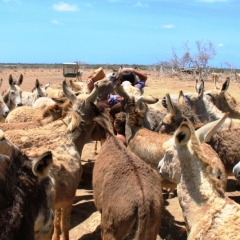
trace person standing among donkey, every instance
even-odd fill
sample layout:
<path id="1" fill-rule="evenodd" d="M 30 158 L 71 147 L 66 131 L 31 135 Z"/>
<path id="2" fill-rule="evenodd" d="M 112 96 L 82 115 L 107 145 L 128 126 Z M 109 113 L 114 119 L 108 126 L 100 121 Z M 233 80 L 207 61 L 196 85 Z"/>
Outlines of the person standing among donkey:
<path id="1" fill-rule="evenodd" d="M 119 79 L 121 83 L 125 81 L 129 81 L 133 86 L 143 91 L 143 89 L 147 80 L 147 75 L 134 68 L 121 68 L 117 76 Z M 122 100 L 122 97 L 117 94 L 112 94 L 114 95 L 110 95 L 107 99 L 102 102 L 104 102 L 110 107 L 118 103 Z M 93 90 L 95 81 L 94 80 L 91 76 L 90 76 L 87 81 L 87 85 L 90 92 Z M 110 73 L 105 76 L 108 77 L 109 77 L 113 74 L 111 73 Z"/>

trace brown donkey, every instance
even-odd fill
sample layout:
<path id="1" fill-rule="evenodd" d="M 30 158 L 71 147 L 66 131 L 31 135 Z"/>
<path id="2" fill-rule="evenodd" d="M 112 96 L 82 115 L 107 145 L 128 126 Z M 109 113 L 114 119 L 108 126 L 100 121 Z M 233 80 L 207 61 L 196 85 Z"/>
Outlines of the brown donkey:
<path id="1" fill-rule="evenodd" d="M 103 135 L 107 136 L 98 155 L 95 164 L 93 172 L 93 187 L 95 204 L 101 215 L 102 240 L 111 240 L 115 239 L 120 240 L 124 239 L 130 233 L 134 234 L 134 239 L 149 240 L 155 240 L 159 230 L 163 204 L 160 178 L 155 170 L 154 170 L 130 151 L 124 145 L 109 129 L 107 120 L 103 117 L 98 117 L 94 119 L 103 129 Z"/>

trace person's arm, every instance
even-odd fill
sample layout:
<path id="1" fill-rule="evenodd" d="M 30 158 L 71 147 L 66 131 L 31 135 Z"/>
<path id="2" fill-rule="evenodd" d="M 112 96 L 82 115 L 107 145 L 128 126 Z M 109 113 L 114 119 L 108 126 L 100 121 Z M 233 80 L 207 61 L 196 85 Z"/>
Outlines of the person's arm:
<path id="1" fill-rule="evenodd" d="M 147 80 L 147 75 L 133 68 L 123 68 L 122 71 L 130 71 L 137 75 L 138 76 L 140 81 L 146 82 Z"/>
<path id="2" fill-rule="evenodd" d="M 89 92 L 93 92 L 92 91 L 94 87 L 94 83 L 92 79 L 90 78 L 88 78 L 87 82 L 87 86 L 89 90 Z"/>

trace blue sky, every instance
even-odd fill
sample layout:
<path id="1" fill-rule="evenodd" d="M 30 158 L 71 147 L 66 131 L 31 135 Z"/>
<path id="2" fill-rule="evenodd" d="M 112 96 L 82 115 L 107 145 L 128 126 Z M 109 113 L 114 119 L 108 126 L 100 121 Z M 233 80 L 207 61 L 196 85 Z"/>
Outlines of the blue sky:
<path id="1" fill-rule="evenodd" d="M 0 46 L 0 63 L 57 63 L 78 61 L 93 64 L 143 64 L 150 65 L 162 61 L 168 61 L 172 56 L 173 47 L 180 56 L 184 42 L 188 41 L 192 53 L 196 52 L 195 42 L 199 40 L 206 42 L 210 41 L 214 44 L 217 54 L 210 62 L 211 67 L 226 67 L 225 62 L 229 63 L 236 68 L 240 68 L 240 21 L 239 14 L 240 0 L 186 0 L 182 1 L 174 0 L 111 0 L 79 1 L 73 0 L 69 1 L 37 0 L 0 0 L 0 12 L 1 20 L 0 29 L 1 33 Z"/>

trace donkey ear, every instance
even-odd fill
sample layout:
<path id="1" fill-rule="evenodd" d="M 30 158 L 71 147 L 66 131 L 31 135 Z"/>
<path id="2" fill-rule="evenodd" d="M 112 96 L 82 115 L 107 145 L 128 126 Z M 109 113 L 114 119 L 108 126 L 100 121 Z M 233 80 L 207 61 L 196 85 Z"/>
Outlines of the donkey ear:
<path id="1" fill-rule="evenodd" d="M 187 122 L 183 122 L 180 126 L 176 131 L 174 135 L 174 137 L 176 145 L 182 146 L 187 145 L 191 137 L 191 131 L 189 126 Z"/>
<path id="2" fill-rule="evenodd" d="M 223 84 L 221 90 L 221 92 L 226 92 L 229 87 L 230 83 L 230 79 L 231 78 L 227 77 L 225 82 Z"/>
<path id="3" fill-rule="evenodd" d="M 24 75 L 20 74 L 17 84 L 19 86 L 22 84 L 23 80 L 23 76 Z"/>
<path id="4" fill-rule="evenodd" d="M 174 103 L 171 99 L 170 95 L 169 94 L 168 92 L 166 95 L 166 102 L 167 108 L 170 113 L 174 115 L 177 113 L 178 109 L 177 105 L 175 104 Z"/>
<path id="5" fill-rule="evenodd" d="M 178 100 L 178 104 L 180 105 L 184 105 L 185 103 L 184 95 L 182 90 L 180 90 Z"/>
<path id="6" fill-rule="evenodd" d="M 62 84 L 63 91 L 66 97 L 70 100 L 73 105 L 77 99 L 77 98 L 74 93 L 71 89 L 67 84 L 65 80 L 64 80 Z"/>
<path id="7" fill-rule="evenodd" d="M 225 121 L 229 114 L 230 113 L 224 113 L 221 119 L 211 122 L 205 125 L 200 128 L 195 132 L 197 137 L 198 138 L 200 142 L 209 142 L 212 137 L 222 125 Z"/>
<path id="8" fill-rule="evenodd" d="M 40 86 L 39 80 L 37 79 L 36 78 L 35 87 L 37 88 L 41 87 Z"/>
<path id="9" fill-rule="evenodd" d="M 33 159 L 32 164 L 32 170 L 35 175 L 41 178 L 43 178 L 47 176 L 49 172 L 49 170 L 53 163 L 52 153 L 49 151 L 46 152 L 42 154 L 42 155 L 38 157 Z"/>
<path id="10" fill-rule="evenodd" d="M 10 86 L 14 85 L 14 83 L 12 75 L 10 73 L 9 78 L 9 85 L 12 85 Z"/>
<path id="11" fill-rule="evenodd" d="M 50 83 L 49 83 L 45 85 L 44 87 L 45 91 L 50 85 Z"/>
<path id="12" fill-rule="evenodd" d="M 154 97 L 150 95 L 148 96 L 140 96 L 140 101 L 144 102 L 148 104 L 154 104 L 154 103 L 158 102 L 159 99 Z"/>

